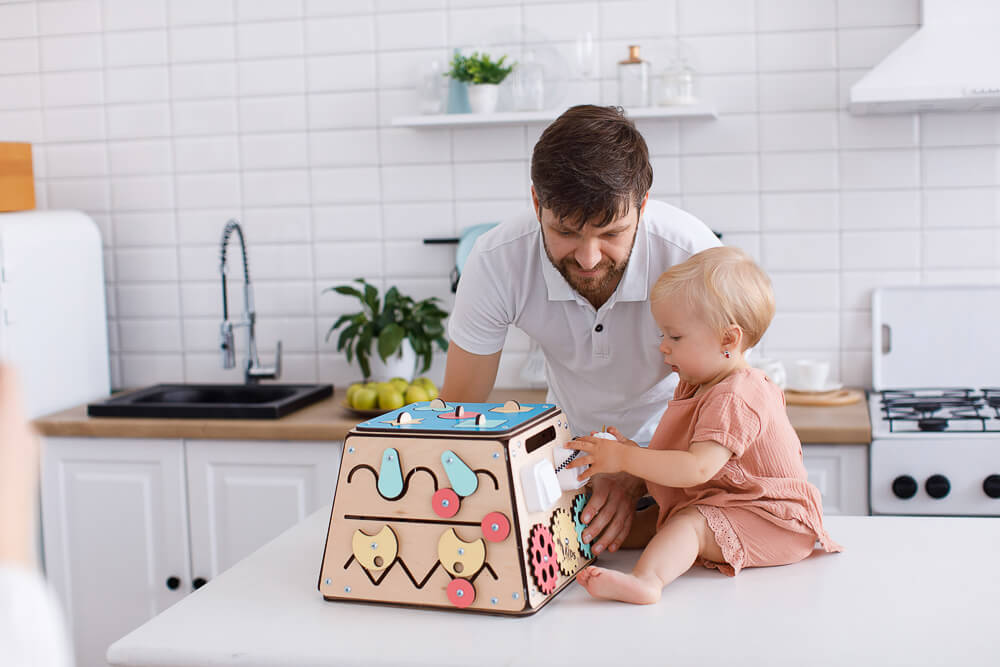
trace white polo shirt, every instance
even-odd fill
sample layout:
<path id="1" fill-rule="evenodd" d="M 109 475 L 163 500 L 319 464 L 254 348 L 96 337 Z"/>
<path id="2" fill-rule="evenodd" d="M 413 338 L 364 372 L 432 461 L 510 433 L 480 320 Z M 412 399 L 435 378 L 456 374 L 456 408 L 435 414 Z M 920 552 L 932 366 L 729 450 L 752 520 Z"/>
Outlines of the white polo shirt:
<path id="1" fill-rule="evenodd" d="M 464 266 L 448 328 L 450 340 L 472 354 L 491 355 L 502 349 L 509 325 L 515 325 L 537 341 L 544 353 L 549 390 L 547 400 L 563 409 L 576 436 L 612 425 L 633 440 L 648 443 L 678 383 L 659 353 L 660 336 L 648 303 L 649 291 L 662 272 L 701 250 L 721 244 L 711 230 L 695 217 L 663 202 L 649 200 L 640 222 L 630 260 L 616 291 L 598 311 L 569 285 L 545 255 L 539 222 L 531 212 L 506 221 L 478 238 Z"/>

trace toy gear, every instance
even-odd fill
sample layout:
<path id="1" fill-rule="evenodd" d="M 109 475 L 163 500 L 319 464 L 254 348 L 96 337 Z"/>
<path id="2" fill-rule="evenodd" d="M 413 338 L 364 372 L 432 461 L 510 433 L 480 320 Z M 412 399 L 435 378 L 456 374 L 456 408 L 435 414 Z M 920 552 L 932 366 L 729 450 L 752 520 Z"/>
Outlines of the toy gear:
<path id="1" fill-rule="evenodd" d="M 434 493 L 432 497 L 432 505 L 435 513 L 442 518 L 449 518 L 454 516 L 459 511 L 460 505 L 460 500 L 458 495 L 452 488 L 442 488 Z"/>
<path id="2" fill-rule="evenodd" d="M 501 542 L 506 539 L 510 532 L 510 523 L 506 516 L 500 512 L 490 512 L 481 520 L 481 528 L 485 539 L 491 542 Z"/>
<path id="3" fill-rule="evenodd" d="M 549 528 L 541 524 L 535 524 L 531 529 L 529 536 L 529 558 L 534 582 L 540 591 L 546 595 L 551 594 L 555 590 L 558 577 L 558 570 L 555 545 Z"/>
<path id="4" fill-rule="evenodd" d="M 569 576 L 575 573 L 581 567 L 581 562 L 578 538 L 575 528 L 575 523 L 569 512 L 563 508 L 559 508 L 551 515 L 551 531 L 554 538 L 559 569 L 564 575 Z"/>
<path id="5" fill-rule="evenodd" d="M 470 582 L 462 578 L 456 578 L 451 581 L 446 590 L 446 594 L 450 602 L 455 606 L 459 608 L 465 608 L 469 606 L 474 602 L 476 595 L 475 589 Z"/>
<path id="6" fill-rule="evenodd" d="M 582 511 L 588 500 L 588 495 L 584 492 L 574 497 L 572 508 L 573 512 L 572 516 L 575 527 L 575 531 L 577 538 L 580 551 L 584 558 L 589 559 L 593 557 L 593 554 L 590 545 L 583 540 L 583 533 L 587 526 L 582 519 Z"/>

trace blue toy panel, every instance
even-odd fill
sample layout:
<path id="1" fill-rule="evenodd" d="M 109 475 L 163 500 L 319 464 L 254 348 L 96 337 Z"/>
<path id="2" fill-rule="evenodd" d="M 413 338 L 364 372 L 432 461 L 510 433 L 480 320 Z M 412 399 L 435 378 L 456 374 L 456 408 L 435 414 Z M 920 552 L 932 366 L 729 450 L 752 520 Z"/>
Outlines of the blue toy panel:
<path id="1" fill-rule="evenodd" d="M 395 431 L 449 433 L 505 433 L 519 428 L 555 408 L 554 404 L 521 404 L 515 408 L 509 403 L 444 403 L 445 407 L 432 407 L 433 401 L 413 403 L 358 424 L 355 429 L 367 431 Z M 409 414 L 409 421 L 399 417 L 404 413 Z M 456 414 L 460 406 L 462 414 Z"/>

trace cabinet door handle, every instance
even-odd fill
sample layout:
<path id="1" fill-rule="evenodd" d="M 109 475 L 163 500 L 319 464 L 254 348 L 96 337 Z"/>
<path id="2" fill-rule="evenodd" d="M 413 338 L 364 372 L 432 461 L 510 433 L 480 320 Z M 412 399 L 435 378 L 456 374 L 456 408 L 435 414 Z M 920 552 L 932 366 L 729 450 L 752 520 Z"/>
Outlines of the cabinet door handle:
<path id="1" fill-rule="evenodd" d="M 179 587 L 181 582 L 179 578 L 175 576 L 169 576 L 166 580 L 166 584 L 167 588 L 171 590 L 175 590 Z"/>
<path id="2" fill-rule="evenodd" d="M 207 583 L 206 579 L 198 577 L 193 580 L 192 584 L 195 590 L 199 589 Z"/>

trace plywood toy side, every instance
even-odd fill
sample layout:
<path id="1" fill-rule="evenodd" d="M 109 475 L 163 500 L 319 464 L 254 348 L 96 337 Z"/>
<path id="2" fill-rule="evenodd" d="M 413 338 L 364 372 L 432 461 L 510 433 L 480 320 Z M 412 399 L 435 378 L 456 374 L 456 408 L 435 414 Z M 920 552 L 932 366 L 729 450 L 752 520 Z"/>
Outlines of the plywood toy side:
<path id="1" fill-rule="evenodd" d="M 499 439 L 350 433 L 346 441 L 320 577 L 320 590 L 327 599 L 365 601 L 518 614 L 525 607 L 524 588 L 511 499 L 505 442 Z M 455 465 L 471 470 L 460 480 Z M 469 494 L 471 479 L 475 479 L 475 490 Z"/>
<path id="2" fill-rule="evenodd" d="M 534 611 L 547 602 L 564 587 L 573 581 L 577 572 L 594 560 L 581 545 L 582 524 L 578 513 L 585 501 L 585 489 L 563 492 L 554 506 L 542 511 L 529 511 L 524 492 L 523 478 L 525 469 L 542 460 L 548 460 L 556 469 L 562 461 L 554 461 L 554 450 L 565 445 L 572 437 L 568 422 L 561 411 L 550 419 L 542 422 L 511 439 L 509 446 L 510 467 L 519 540 L 523 553 L 530 606 Z M 526 451 L 533 438 L 546 438 L 545 430 L 550 427 L 554 429 L 552 440 L 530 452 Z M 554 567 L 552 561 L 553 554 L 555 558 Z"/>

